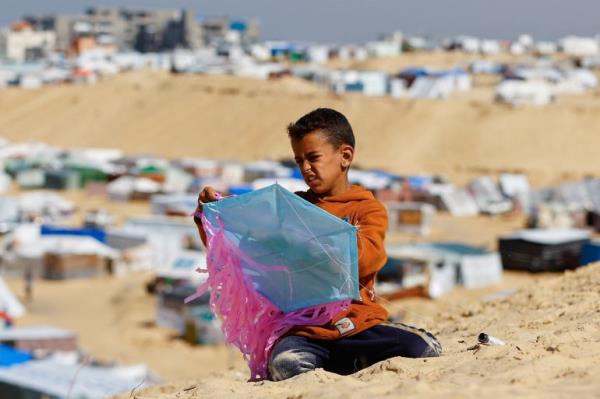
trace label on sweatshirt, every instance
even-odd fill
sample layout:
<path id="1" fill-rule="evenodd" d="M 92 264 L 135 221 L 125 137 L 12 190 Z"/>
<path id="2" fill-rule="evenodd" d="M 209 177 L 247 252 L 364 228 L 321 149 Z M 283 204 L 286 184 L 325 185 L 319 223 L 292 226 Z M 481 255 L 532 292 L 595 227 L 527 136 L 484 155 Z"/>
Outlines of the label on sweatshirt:
<path id="1" fill-rule="evenodd" d="M 338 330 L 341 335 L 343 335 L 354 330 L 356 328 L 354 324 L 349 318 L 345 317 L 334 323 L 334 325 Z"/>

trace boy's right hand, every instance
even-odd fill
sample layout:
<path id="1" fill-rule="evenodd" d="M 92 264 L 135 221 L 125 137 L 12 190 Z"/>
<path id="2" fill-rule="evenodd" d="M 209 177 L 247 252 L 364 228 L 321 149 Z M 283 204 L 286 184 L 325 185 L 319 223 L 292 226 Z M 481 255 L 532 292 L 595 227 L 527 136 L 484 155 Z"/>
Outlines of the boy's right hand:
<path id="1" fill-rule="evenodd" d="M 201 190 L 201 191 L 198 197 L 198 210 L 202 211 L 202 205 L 203 203 L 212 202 L 216 201 L 219 198 L 220 194 L 213 187 L 207 186 Z"/>

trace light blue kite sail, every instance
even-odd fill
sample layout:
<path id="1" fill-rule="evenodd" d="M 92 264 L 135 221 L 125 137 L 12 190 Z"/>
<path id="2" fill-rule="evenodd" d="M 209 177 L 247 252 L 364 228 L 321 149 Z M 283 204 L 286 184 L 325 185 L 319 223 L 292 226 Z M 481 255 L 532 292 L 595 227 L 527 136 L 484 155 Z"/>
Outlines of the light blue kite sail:
<path id="1" fill-rule="evenodd" d="M 359 298 L 357 243 L 355 227 L 312 204 L 278 185 L 272 185 L 265 188 L 239 196 L 225 198 L 219 201 L 204 204 L 203 209 L 204 216 L 211 226 L 224 229 L 225 236 L 242 254 L 240 265 L 245 276 L 249 278 L 255 290 L 267 298 L 279 309 L 285 313 L 312 306 L 336 301 Z"/>

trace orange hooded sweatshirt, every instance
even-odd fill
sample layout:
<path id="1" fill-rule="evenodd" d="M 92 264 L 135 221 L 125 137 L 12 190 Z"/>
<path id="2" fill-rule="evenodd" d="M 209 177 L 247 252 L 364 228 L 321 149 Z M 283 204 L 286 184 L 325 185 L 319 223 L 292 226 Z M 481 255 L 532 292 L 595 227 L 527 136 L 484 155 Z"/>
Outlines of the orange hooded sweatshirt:
<path id="1" fill-rule="evenodd" d="M 357 237 L 359 265 L 360 301 L 353 301 L 348 309 L 337 316 L 330 323 L 320 326 L 296 326 L 287 334 L 303 336 L 313 339 L 332 340 L 357 334 L 387 320 L 388 314 L 384 308 L 375 302 L 374 282 L 376 274 L 383 266 L 387 259 L 384 246 L 384 240 L 388 222 L 387 213 L 383 205 L 375 199 L 371 192 L 359 186 L 352 186 L 349 190 L 342 194 L 321 199 L 309 191 L 296 193 L 301 197 L 328 212 L 351 223 L 358 228 Z M 206 235 L 200 223 L 200 219 L 196 219 L 202 240 L 206 245 Z"/>

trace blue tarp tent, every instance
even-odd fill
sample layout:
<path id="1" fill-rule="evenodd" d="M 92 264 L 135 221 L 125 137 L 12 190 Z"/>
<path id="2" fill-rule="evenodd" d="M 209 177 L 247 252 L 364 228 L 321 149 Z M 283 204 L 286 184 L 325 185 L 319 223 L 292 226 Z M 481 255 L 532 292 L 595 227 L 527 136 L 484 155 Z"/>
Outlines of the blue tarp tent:
<path id="1" fill-rule="evenodd" d="M 230 27 L 231 30 L 236 31 L 243 32 L 247 30 L 247 25 L 245 21 L 238 21 L 240 20 L 231 22 Z"/>
<path id="2" fill-rule="evenodd" d="M 106 233 L 104 230 L 89 228 L 75 228 L 52 226 L 46 225 L 42 225 L 41 230 L 41 235 L 59 235 L 82 236 L 88 236 L 93 238 L 102 243 L 106 243 Z"/>
<path id="3" fill-rule="evenodd" d="M 32 357 L 29 353 L 17 350 L 7 346 L 0 345 L 0 367 L 6 367 L 30 361 Z"/>

